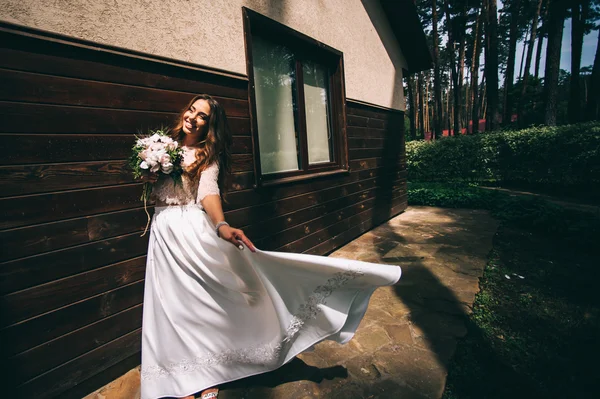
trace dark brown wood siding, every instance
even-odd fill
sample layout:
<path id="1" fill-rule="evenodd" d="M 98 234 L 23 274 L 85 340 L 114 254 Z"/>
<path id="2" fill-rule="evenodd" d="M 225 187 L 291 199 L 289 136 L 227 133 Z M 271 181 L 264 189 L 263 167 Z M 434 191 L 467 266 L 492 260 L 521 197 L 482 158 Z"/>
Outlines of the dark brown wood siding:
<path id="1" fill-rule="evenodd" d="M 0 139 L 4 148 L 0 166 L 0 314 L 0 347 L 7 390 L 16 397 L 58 398 L 81 397 L 139 364 L 142 301 L 147 237 L 139 237 L 147 220 L 140 199 L 141 185 L 133 180 L 125 165 L 136 131 L 170 122 L 179 108 L 198 92 L 212 94 L 225 106 L 234 134 L 234 162 L 226 213 L 229 223 L 243 228 L 261 249 L 327 254 L 406 208 L 406 175 L 404 157 L 402 112 L 387 110 L 347 100 L 347 113 L 350 173 L 291 184 L 254 189 L 252 149 L 246 79 L 174 62 L 128 54 L 108 48 L 27 34 L 3 27 L 0 31 Z"/>

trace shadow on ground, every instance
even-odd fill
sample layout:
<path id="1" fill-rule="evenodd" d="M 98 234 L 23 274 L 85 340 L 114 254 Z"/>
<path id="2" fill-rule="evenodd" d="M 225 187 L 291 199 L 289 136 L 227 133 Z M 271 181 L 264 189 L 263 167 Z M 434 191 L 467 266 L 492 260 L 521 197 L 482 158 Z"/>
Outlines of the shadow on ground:
<path id="1" fill-rule="evenodd" d="M 378 288 L 372 298 L 367 313 L 353 340 L 344 345 L 326 341 L 316 346 L 315 352 L 302 354 L 297 360 L 274 372 L 227 384 L 225 398 L 276 398 L 295 399 L 314 398 L 345 399 L 372 398 L 441 398 L 446 380 L 446 366 L 455 349 L 457 340 L 466 334 L 465 320 L 478 290 L 478 280 L 482 273 L 498 223 L 487 212 L 419 207 L 413 208 L 365 234 L 329 256 L 403 266 L 403 275 L 399 286 Z"/>

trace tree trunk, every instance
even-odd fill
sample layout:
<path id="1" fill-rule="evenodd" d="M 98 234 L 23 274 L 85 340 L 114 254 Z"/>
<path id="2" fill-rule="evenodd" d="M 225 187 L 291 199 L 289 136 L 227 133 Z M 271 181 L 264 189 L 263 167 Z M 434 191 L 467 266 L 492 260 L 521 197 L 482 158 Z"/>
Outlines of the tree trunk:
<path id="1" fill-rule="evenodd" d="M 420 134 L 424 139 L 425 137 L 424 119 L 423 106 L 423 73 L 419 72 L 418 76 L 418 80 L 419 114 L 419 128 Z"/>
<path id="2" fill-rule="evenodd" d="M 541 57 L 543 45 L 544 38 L 546 34 L 545 24 L 547 20 L 549 4 L 548 6 L 548 0 L 543 0 L 546 5 L 543 18 L 540 25 L 539 34 L 539 38 L 537 46 L 536 56 L 535 71 L 534 71 L 536 81 L 539 77 L 539 73 Z"/>
<path id="3" fill-rule="evenodd" d="M 600 29 L 599 31 L 597 45 L 593 67 L 591 77 L 589 93 L 589 97 L 587 105 L 587 112 L 586 110 L 588 120 L 597 120 L 599 116 L 600 96 Z"/>
<path id="4" fill-rule="evenodd" d="M 486 131 L 489 127 L 488 126 L 488 121 L 486 117 L 487 116 L 488 98 L 486 94 L 487 86 L 487 81 L 485 85 L 483 88 L 482 98 L 482 102 L 481 109 L 482 107 L 481 118 L 486 121 Z"/>
<path id="5" fill-rule="evenodd" d="M 517 113 L 518 117 L 519 125 L 523 126 L 523 109 L 526 99 L 526 90 L 528 82 L 529 75 L 529 71 L 531 67 L 532 56 L 533 52 L 533 46 L 535 42 L 538 23 L 539 16 L 541 11 L 542 1 L 544 0 L 539 0 L 535 15 L 532 21 L 531 30 L 531 34 L 527 54 L 525 66 L 525 71 L 522 83 L 520 96 Z"/>
<path id="6" fill-rule="evenodd" d="M 459 30 L 460 30 L 459 51 L 459 57 L 458 82 L 457 89 L 459 93 L 460 102 L 457 105 L 458 113 L 460 116 L 459 122 L 459 126 L 462 127 L 464 123 L 465 117 L 465 110 L 463 106 L 463 89 L 464 77 L 465 55 L 466 49 L 465 42 L 466 20 L 467 8 L 466 3 L 461 12 Z M 460 134 L 460 130 L 454 134 Z"/>
<path id="7" fill-rule="evenodd" d="M 509 42 L 507 66 L 506 68 L 504 85 L 503 106 L 503 124 L 506 124 L 510 117 L 510 111 L 512 107 L 512 90 L 514 78 L 514 73 L 516 57 L 516 48 L 518 32 L 518 20 L 520 5 L 520 0 L 513 0 L 510 7 L 511 19 L 509 30 Z"/>
<path id="8" fill-rule="evenodd" d="M 481 119 L 485 119 L 485 115 L 483 111 L 485 103 L 486 103 L 486 95 L 487 81 L 485 73 L 485 67 L 484 70 L 480 91 L 480 100 L 481 98 L 480 105 L 480 109 L 478 117 Z"/>
<path id="9" fill-rule="evenodd" d="M 481 50 L 482 22 L 483 7 L 481 8 L 477 16 L 474 35 L 473 52 L 473 56 L 471 66 L 471 103 L 472 109 L 471 111 L 472 127 L 471 133 L 474 134 L 478 133 L 479 121 L 479 90 L 478 92 L 479 84 L 479 62 Z"/>
<path id="10" fill-rule="evenodd" d="M 414 141 L 416 138 L 416 103 L 414 83 L 413 75 L 407 74 L 408 97 L 409 109 L 409 120 L 410 124 L 409 139 Z"/>
<path id="11" fill-rule="evenodd" d="M 534 76 L 536 80 L 539 78 L 539 74 L 540 62 L 543 45 L 543 41 L 544 37 L 542 33 L 538 38 L 537 44 L 536 57 L 534 69 Z"/>
<path id="12" fill-rule="evenodd" d="M 566 14 L 566 0 L 549 0 L 548 36 L 548 42 L 546 56 L 544 94 L 545 106 L 545 111 L 544 124 L 551 126 L 556 125 L 557 121 L 558 83 L 560 66 L 561 50 L 564 22 Z"/>
<path id="13" fill-rule="evenodd" d="M 588 1 L 578 0 L 572 7 L 572 22 L 571 45 L 571 66 L 570 93 L 568 107 L 568 117 L 569 123 L 576 123 L 581 121 L 582 110 L 580 87 L 580 73 L 581 61 L 584 33 L 588 15 L 589 5 Z"/>
<path id="14" fill-rule="evenodd" d="M 444 4 L 448 29 L 448 40 L 447 44 L 450 57 L 450 66 L 452 75 L 453 89 L 453 130 L 455 133 L 460 130 L 460 116 L 459 112 L 460 100 L 460 92 L 458 89 L 458 74 L 456 62 L 456 56 L 454 48 L 454 32 L 453 25 L 454 21 L 451 19 L 449 9 L 448 0 L 445 0 Z"/>
<path id="15" fill-rule="evenodd" d="M 491 131 L 498 128 L 498 75 L 498 48 L 497 41 L 498 37 L 497 30 L 498 21 L 497 16 L 497 0 L 484 0 L 486 7 L 486 25 L 485 34 L 486 38 L 485 55 L 485 63 L 487 87 L 486 124 L 486 130 Z"/>
<path id="16" fill-rule="evenodd" d="M 519 69 L 519 73 L 518 80 L 521 80 L 523 77 L 524 70 L 523 72 L 524 63 L 526 55 L 528 40 L 529 32 L 529 28 L 525 33 L 525 38 L 523 42 L 523 47 L 521 56 L 521 60 Z"/>
<path id="17" fill-rule="evenodd" d="M 425 82 L 425 86 L 424 107 L 424 112 L 425 124 L 424 122 L 425 128 L 425 132 L 432 133 L 432 138 L 435 137 L 435 136 L 431 130 L 430 125 L 429 99 L 430 98 L 429 93 L 429 79 L 427 75 Z"/>
<path id="18" fill-rule="evenodd" d="M 442 103 L 441 84 L 439 58 L 439 45 L 438 22 L 437 4 L 436 0 L 432 0 L 432 9 L 433 39 L 433 49 L 434 71 L 434 103 L 435 101 L 434 124 L 435 136 L 438 138 L 442 136 Z"/>
<path id="19" fill-rule="evenodd" d="M 469 134 L 469 130 L 470 108 L 470 81 L 471 77 L 470 74 L 470 70 L 467 69 L 467 74 L 464 85 L 464 90 L 465 106 L 464 108 L 462 125 L 466 127 L 466 134 Z"/>
<path id="20" fill-rule="evenodd" d="M 452 90 L 452 81 L 450 78 L 449 81 L 447 93 L 447 117 L 448 135 L 452 129 L 452 106 L 450 105 L 452 102 L 452 98 L 451 94 Z M 449 67 L 448 74 L 450 76 L 451 76 L 451 72 Z"/>

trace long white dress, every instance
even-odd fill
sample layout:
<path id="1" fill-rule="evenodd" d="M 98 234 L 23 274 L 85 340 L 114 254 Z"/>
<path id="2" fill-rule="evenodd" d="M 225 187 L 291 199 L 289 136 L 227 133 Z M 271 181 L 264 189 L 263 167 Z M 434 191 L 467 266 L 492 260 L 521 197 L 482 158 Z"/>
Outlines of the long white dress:
<path id="1" fill-rule="evenodd" d="M 343 344 L 351 339 L 366 310 L 370 296 L 378 286 L 395 284 L 401 276 L 400 267 L 302 254 L 241 250 L 217 237 L 212 223 L 199 203 L 206 195 L 220 195 L 217 184 L 218 166 L 214 163 L 203 172 L 198 182 L 184 174 L 182 185 L 174 185 L 170 179 L 160 179 L 153 192 L 158 202 L 166 206 L 156 206 L 151 229 L 147 261 L 143 315 L 142 362 L 142 399 L 186 396 L 219 384 L 276 369 L 320 341 L 328 338 Z M 192 162 L 193 150 L 187 149 L 183 164 Z"/>

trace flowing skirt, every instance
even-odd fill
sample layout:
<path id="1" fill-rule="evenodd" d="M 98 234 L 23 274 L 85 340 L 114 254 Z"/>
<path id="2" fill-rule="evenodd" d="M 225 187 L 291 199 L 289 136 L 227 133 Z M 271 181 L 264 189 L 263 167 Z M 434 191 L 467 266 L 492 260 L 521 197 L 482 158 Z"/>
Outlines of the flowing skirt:
<path id="1" fill-rule="evenodd" d="M 157 207 L 152 223 L 147 261 L 143 314 L 142 363 L 142 399 L 153 399 L 167 396 L 183 397 L 216 385 L 276 369 L 325 338 L 344 344 L 352 338 L 365 312 L 371 295 L 378 286 L 395 284 L 402 274 L 399 267 L 337 258 L 300 254 L 242 250 L 217 237 L 211 222 L 205 212 L 197 205 Z"/>

